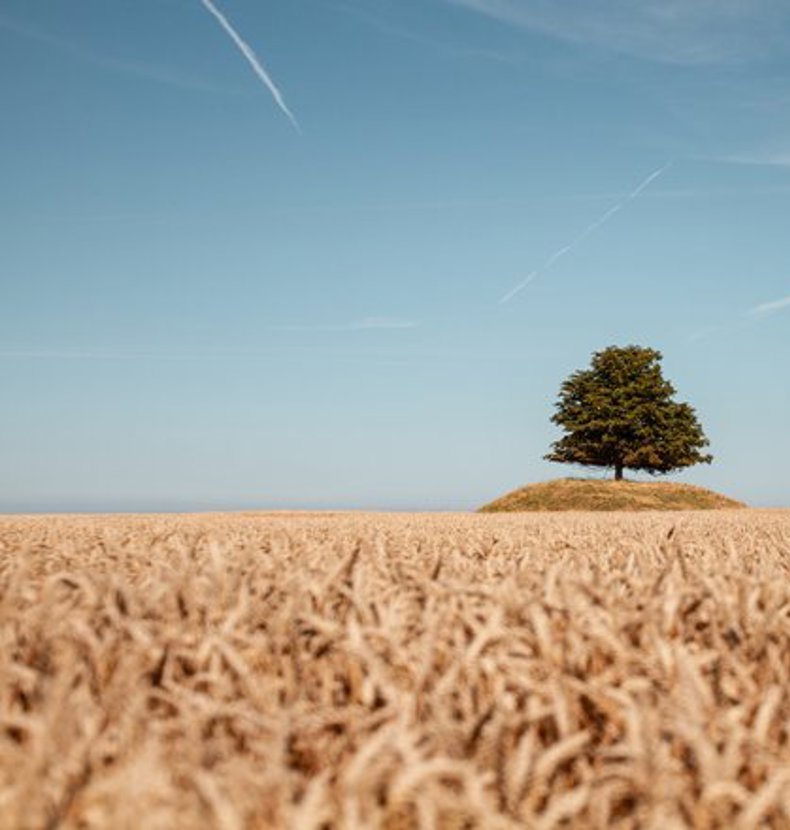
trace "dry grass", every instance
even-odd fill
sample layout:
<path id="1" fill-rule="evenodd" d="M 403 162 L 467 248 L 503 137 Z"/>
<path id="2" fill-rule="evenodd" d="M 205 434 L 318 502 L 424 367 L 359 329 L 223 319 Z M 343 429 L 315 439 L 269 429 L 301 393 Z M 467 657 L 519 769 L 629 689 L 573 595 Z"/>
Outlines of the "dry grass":
<path id="1" fill-rule="evenodd" d="M 735 511 L 726 513 L 611 515 L 414 515 L 6 518 L 0 521 L 0 824 L 6 828 L 299 828 L 654 828 L 790 828 L 790 512 Z"/>
<path id="2" fill-rule="evenodd" d="M 644 482 L 570 478 L 537 483 L 512 491 L 481 508 L 481 512 L 560 511 L 574 510 L 599 511 L 694 510 L 734 509 L 746 507 L 743 503 L 701 487 L 673 482 Z"/>

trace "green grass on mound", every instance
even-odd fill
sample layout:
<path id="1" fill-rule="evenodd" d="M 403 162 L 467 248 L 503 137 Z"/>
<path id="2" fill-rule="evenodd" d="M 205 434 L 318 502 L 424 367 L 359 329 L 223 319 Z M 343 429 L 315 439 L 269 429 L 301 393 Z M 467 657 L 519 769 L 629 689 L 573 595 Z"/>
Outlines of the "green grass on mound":
<path id="1" fill-rule="evenodd" d="M 628 511 L 651 510 L 703 510 L 745 508 L 744 504 L 709 490 L 692 485 L 664 482 L 643 482 L 584 479 L 559 479 L 527 486 L 514 491 L 480 508 L 480 512 L 553 511 Z"/>

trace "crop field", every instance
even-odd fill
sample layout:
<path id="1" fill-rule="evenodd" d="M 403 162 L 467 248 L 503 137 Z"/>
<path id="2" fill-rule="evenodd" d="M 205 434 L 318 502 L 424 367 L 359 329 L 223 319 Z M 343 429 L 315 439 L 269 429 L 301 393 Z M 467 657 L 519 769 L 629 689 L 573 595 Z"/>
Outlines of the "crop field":
<path id="1" fill-rule="evenodd" d="M 737 510 L 722 512 L 621 514 L 237 514 L 190 516 L 0 517 L 0 828 L 281 829 L 308 830 L 442 828 L 790 828 L 790 511 Z"/>

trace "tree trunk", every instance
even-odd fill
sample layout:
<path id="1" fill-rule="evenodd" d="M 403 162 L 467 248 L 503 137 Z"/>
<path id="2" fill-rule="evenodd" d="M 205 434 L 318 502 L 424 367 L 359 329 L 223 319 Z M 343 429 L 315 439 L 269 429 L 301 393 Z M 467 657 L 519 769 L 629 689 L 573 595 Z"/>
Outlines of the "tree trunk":
<path id="1" fill-rule="evenodd" d="M 615 481 L 623 481 L 623 466 L 621 462 L 617 462 L 615 466 Z"/>

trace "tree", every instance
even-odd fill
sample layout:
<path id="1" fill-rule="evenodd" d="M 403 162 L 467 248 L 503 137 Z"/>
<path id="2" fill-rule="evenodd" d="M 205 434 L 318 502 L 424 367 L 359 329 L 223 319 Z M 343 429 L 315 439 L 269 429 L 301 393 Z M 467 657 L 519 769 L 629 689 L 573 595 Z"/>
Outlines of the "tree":
<path id="1" fill-rule="evenodd" d="M 593 354 L 591 368 L 575 372 L 562 385 L 552 421 L 567 433 L 552 445 L 552 451 L 544 457 L 549 461 L 615 469 L 615 480 L 622 480 L 624 469 L 644 470 L 652 474 L 661 474 L 700 463 L 711 463 L 712 456 L 702 451 L 709 443 L 691 405 L 674 401 L 675 387 L 662 376 L 660 351 L 632 345 L 624 347 L 612 346 Z"/>

